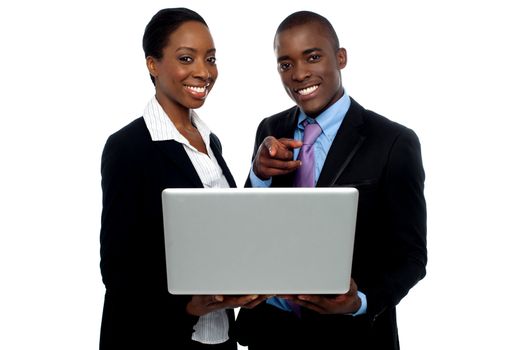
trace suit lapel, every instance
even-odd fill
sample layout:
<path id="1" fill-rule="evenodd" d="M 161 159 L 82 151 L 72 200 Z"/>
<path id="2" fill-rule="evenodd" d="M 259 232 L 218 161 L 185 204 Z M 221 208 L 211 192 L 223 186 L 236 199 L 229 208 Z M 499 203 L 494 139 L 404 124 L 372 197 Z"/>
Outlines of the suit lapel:
<path id="1" fill-rule="evenodd" d="M 203 186 L 203 185 L 192 163 L 184 149 L 181 144 L 173 140 L 166 141 L 156 141 L 155 143 L 166 157 L 177 167 L 181 169 L 182 171 L 193 185 L 193 186 L 198 188 Z"/>
<path id="2" fill-rule="evenodd" d="M 319 178 L 315 187 L 330 187 L 337 181 L 366 138 L 359 132 L 363 123 L 362 114 L 362 107 L 352 99 L 351 105 L 333 142 L 327 156 Z"/>
<path id="3" fill-rule="evenodd" d="M 293 139 L 294 137 L 298 122 L 299 108 L 296 106 L 288 111 L 287 117 L 280 119 L 278 124 L 274 128 L 274 133 L 271 134 L 277 138 L 288 138 Z M 284 175 L 273 177 L 272 187 L 292 187 L 294 180 L 295 172 L 291 172 L 291 173 Z"/>
<path id="4" fill-rule="evenodd" d="M 211 133 L 210 138 L 210 146 L 218 163 L 222 170 L 224 175 L 227 180 L 228 183 L 231 188 L 235 188 L 236 184 L 234 179 L 222 156 L 220 145 L 215 142 L 214 137 Z"/>
<path id="5" fill-rule="evenodd" d="M 181 169 L 186 175 L 194 187 L 203 187 L 201 180 L 186 152 L 181 144 L 173 140 L 167 141 L 159 141 L 155 142 L 164 155 L 177 167 Z M 210 142 L 210 146 L 229 184 L 232 188 L 236 187 L 235 181 L 224 160 L 218 147 L 215 142 L 213 142 L 211 136 Z"/>
<path id="6" fill-rule="evenodd" d="M 290 110 L 288 114 L 288 118 L 282 118 L 279 125 L 276 128 L 276 132 L 282 136 L 277 135 L 276 139 L 281 137 L 293 139 L 294 137 L 297 126 L 299 112 L 299 108 L 296 106 Z"/>

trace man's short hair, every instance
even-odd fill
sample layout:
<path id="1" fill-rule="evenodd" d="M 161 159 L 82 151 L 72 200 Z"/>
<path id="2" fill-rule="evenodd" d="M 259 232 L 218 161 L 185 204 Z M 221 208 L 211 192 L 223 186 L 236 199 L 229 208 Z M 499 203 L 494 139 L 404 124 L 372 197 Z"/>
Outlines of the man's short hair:
<path id="1" fill-rule="evenodd" d="M 287 17 L 281 22 L 276 31 L 275 36 L 284 31 L 292 28 L 298 26 L 310 23 L 317 23 L 321 25 L 326 31 L 332 44 L 335 51 L 339 50 L 340 46 L 338 37 L 335 30 L 330 22 L 324 17 L 316 13 L 309 11 L 300 11 L 292 14 Z"/>

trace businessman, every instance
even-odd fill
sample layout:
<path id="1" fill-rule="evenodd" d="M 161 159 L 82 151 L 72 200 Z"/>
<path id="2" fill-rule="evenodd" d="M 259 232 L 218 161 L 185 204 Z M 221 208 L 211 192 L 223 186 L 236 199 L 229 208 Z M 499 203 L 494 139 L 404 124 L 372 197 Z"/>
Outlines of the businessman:
<path id="1" fill-rule="evenodd" d="M 327 19 L 315 13 L 304 11 L 291 14 L 279 26 L 273 39 L 278 69 L 284 88 L 296 106 L 265 119 L 259 125 L 256 136 L 252 168 L 246 186 L 261 187 L 290 187 L 294 186 L 319 187 L 356 187 L 360 191 L 350 292 L 342 295 L 288 295 L 272 298 L 251 310 L 244 309 L 240 311 L 236 326 L 238 341 L 252 350 L 273 348 L 290 349 L 301 347 L 316 349 L 399 349 L 396 315 L 396 306 L 415 284 L 424 277 L 427 260 L 426 237 L 426 206 L 423 193 L 425 177 L 418 138 L 412 130 L 364 108 L 347 94 L 342 84 L 341 71 L 347 65 L 347 51 L 340 46 L 335 30 Z M 288 220 L 304 220 L 307 214 L 303 212 Z"/>

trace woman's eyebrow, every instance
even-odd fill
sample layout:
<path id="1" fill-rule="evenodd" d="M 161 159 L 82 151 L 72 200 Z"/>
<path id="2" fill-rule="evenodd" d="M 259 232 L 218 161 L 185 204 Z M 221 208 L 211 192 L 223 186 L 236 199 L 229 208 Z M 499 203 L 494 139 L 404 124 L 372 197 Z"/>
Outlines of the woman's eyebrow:
<path id="1" fill-rule="evenodd" d="M 178 51 L 186 50 L 188 51 L 197 52 L 198 50 L 196 48 L 183 46 L 181 47 L 179 47 L 175 50 Z M 211 48 L 206 51 L 207 53 L 216 52 L 216 50 L 215 48 Z"/>

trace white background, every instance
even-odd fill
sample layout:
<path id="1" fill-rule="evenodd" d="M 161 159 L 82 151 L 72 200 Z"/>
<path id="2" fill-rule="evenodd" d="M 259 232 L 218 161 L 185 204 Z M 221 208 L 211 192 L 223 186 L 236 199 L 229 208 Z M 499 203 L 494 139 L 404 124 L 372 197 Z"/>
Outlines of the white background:
<path id="1" fill-rule="evenodd" d="M 502 1 L 288 1 L 252 2 L 172 1 L 18 1 L 4 1 L 0 6 L 0 166 L 0 349 L 97 349 L 104 289 L 99 272 L 99 238 L 101 203 L 100 156 L 106 137 L 140 115 L 153 90 L 144 62 L 141 40 L 145 25 L 159 8 L 184 5 L 201 13 L 208 22 L 218 50 L 219 80 L 200 114 L 222 141 L 225 156 L 240 186 L 247 175 L 256 127 L 260 119 L 292 105 L 281 87 L 272 50 L 272 37 L 279 22 L 290 13 L 302 9 L 314 10 L 328 17 L 336 28 L 342 45 L 348 50 L 349 60 L 342 77 L 349 94 L 366 107 L 414 129 L 421 140 L 426 173 L 426 194 L 429 212 L 429 254 L 428 275 L 398 306 L 402 349 L 509 349 L 507 315 L 509 311 L 508 252 L 508 184 L 507 88 L 509 53 L 507 41 L 509 25 Z"/>

